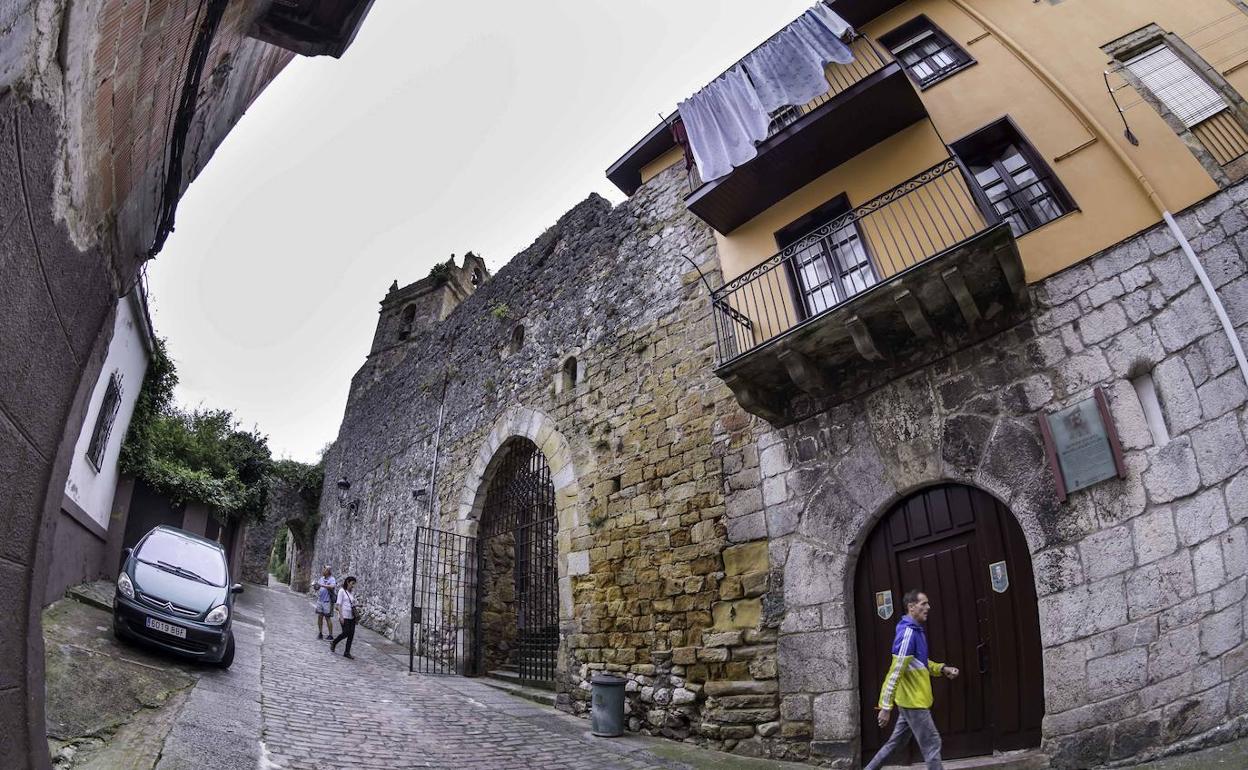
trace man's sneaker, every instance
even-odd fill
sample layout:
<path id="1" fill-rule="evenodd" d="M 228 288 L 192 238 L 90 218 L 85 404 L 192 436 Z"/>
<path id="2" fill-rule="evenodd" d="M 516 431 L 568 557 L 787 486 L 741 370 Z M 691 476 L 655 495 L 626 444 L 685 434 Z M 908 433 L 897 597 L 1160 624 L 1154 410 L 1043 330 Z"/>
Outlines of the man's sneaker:
<path id="1" fill-rule="evenodd" d="M 343 656 L 344 658 L 354 660 L 354 656 L 351 655 L 347 653 L 344 653 Z"/>
<path id="2" fill-rule="evenodd" d="M 336 644 L 337 643 L 331 640 L 330 648 L 331 654 L 335 652 Z"/>
<path id="3" fill-rule="evenodd" d="M 318 631 L 317 639 L 320 640 L 324 638 L 322 633 L 319 633 Z"/>

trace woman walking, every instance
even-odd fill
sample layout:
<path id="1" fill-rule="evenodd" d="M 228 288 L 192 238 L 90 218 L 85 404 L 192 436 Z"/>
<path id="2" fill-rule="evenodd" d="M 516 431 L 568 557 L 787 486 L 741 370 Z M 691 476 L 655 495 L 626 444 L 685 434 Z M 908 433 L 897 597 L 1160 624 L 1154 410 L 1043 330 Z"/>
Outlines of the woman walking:
<path id="1" fill-rule="evenodd" d="M 337 644 L 345 639 L 346 641 L 343 657 L 349 659 L 354 659 L 351 654 L 351 650 L 356 622 L 356 602 L 353 592 L 357 579 L 353 576 L 349 576 L 344 579 L 338 592 L 336 607 L 340 621 L 341 633 L 331 641 L 330 652 L 335 653 Z"/>

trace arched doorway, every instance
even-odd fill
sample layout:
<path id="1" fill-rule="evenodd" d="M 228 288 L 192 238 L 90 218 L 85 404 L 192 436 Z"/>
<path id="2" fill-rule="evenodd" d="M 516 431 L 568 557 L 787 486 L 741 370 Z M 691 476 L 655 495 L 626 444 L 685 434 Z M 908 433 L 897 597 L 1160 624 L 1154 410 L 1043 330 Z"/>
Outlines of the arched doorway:
<path id="1" fill-rule="evenodd" d="M 474 671 L 478 674 L 494 673 L 518 679 L 526 684 L 553 688 L 559 640 L 555 489 L 545 455 L 531 440 L 515 437 L 499 450 L 502 455 L 487 491 L 478 534 L 478 590 L 475 619 Z"/>
<path id="2" fill-rule="evenodd" d="M 878 523 L 867 540 L 856 571 L 854 592 L 859 664 L 863 758 L 871 757 L 893 728 L 879 729 L 874 718 L 879 689 L 890 660 L 890 651 L 896 624 L 905 611 L 901 596 L 912 587 L 925 591 L 933 605 L 927 628 L 931 659 L 959 666 L 963 675 L 957 680 L 933 679 L 934 703 L 933 716 L 942 735 L 946 760 L 1040 745 L 1044 686 L 1037 605 L 1030 556 L 1023 534 L 1009 510 L 984 491 L 961 485 L 945 485 L 924 490 L 899 503 Z M 912 746 L 911 763 L 922 760 Z"/>

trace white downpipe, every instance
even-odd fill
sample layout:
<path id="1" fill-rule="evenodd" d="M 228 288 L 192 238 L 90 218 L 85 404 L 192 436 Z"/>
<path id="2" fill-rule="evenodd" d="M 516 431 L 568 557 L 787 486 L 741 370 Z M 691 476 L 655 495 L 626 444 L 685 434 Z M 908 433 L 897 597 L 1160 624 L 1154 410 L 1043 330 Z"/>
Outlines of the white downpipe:
<path id="1" fill-rule="evenodd" d="M 1237 334 L 1223 304 L 1206 272 L 1197 257 L 1190 243 L 1169 211 L 1163 211 L 1163 217 L 1196 274 L 1220 322 L 1234 354 L 1242 377 L 1248 387 L 1248 362 Z"/>

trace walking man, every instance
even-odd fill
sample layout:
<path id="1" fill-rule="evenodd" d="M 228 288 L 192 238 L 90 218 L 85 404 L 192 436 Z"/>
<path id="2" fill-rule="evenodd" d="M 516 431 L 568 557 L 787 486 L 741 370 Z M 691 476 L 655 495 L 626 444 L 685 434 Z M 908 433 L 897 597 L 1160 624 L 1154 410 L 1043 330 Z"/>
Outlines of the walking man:
<path id="1" fill-rule="evenodd" d="M 353 592 L 357 579 L 353 576 L 349 576 L 344 579 L 341 587 L 338 591 L 336 606 L 339 615 L 342 632 L 332 640 L 330 648 L 332 653 L 336 651 L 337 644 L 345 639 L 346 641 L 343 657 L 349 659 L 354 659 L 351 654 L 351 650 L 357 618 L 356 611 L 356 602 Z"/>
<path id="2" fill-rule="evenodd" d="M 900 710 L 892 735 L 863 770 L 879 769 L 893 752 L 906 745 L 912 734 L 919 746 L 928 770 L 941 770 L 941 739 L 930 712 L 933 701 L 930 678 L 941 675 L 955 680 L 960 672 L 957 668 L 929 660 L 924 625 L 931 610 L 927 595 L 917 589 L 911 589 L 902 597 L 906 612 L 897 625 L 892 650 L 892 662 L 880 692 L 877 722 L 881 728 L 887 726 L 894 702 Z"/>
<path id="3" fill-rule="evenodd" d="M 333 576 L 331 567 L 327 564 L 323 569 L 322 575 L 317 581 L 318 588 L 316 610 L 318 634 L 317 639 L 333 639 L 333 594 L 336 587 L 336 580 Z M 328 626 L 323 636 L 322 627 L 323 623 Z"/>

